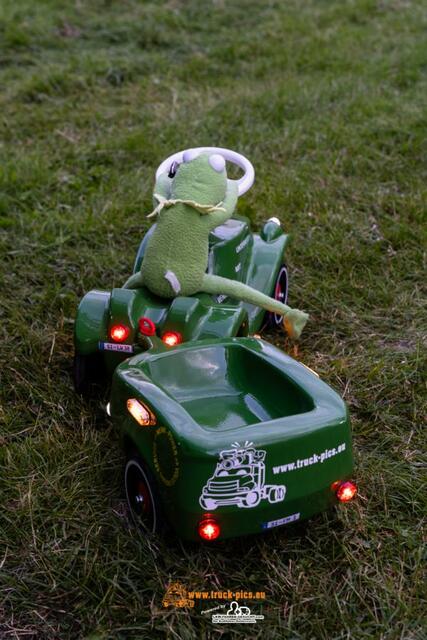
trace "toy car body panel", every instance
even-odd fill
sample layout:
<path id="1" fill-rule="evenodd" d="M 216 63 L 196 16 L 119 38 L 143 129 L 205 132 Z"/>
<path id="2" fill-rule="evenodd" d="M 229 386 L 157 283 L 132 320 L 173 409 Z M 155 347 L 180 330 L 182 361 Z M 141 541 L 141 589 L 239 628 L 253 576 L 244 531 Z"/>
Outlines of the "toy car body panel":
<path id="1" fill-rule="evenodd" d="M 111 294 L 109 292 L 97 290 L 92 290 L 85 295 L 81 301 L 78 308 L 74 331 L 76 352 L 83 355 L 87 355 L 98 351 L 99 341 L 107 339 L 107 332 L 109 316 L 109 307 Z"/>
<path id="2" fill-rule="evenodd" d="M 222 337 L 244 336 L 257 331 L 261 328 L 266 311 L 251 304 L 241 302 L 222 296 L 211 296 L 202 292 L 190 298 L 178 297 L 172 300 L 163 299 L 155 296 L 145 287 L 136 290 L 116 288 L 111 292 L 91 291 L 83 299 L 78 310 L 75 328 L 75 339 L 76 351 L 83 354 L 92 353 L 98 350 L 103 351 L 106 368 L 111 374 L 116 366 L 130 355 L 141 353 L 144 349 L 138 338 L 138 319 L 146 316 L 154 322 L 160 336 L 166 331 L 179 331 L 185 341 Z M 243 218 L 233 219 L 212 231 L 208 270 L 215 274 L 240 280 L 269 295 L 273 293 L 276 278 L 283 261 L 283 256 L 288 238 L 277 225 L 268 221 L 265 226 L 272 225 L 281 231 L 269 240 L 263 240 L 259 234 L 251 234 L 247 220 Z M 113 325 L 125 325 L 129 330 L 127 338 L 118 345 L 108 337 Z M 144 238 L 139 248 L 134 270 L 139 269 L 144 253 L 144 249 L 155 224 Z"/>
<path id="3" fill-rule="evenodd" d="M 221 340 L 204 340 L 159 354 L 149 352 L 131 358 L 117 367 L 113 377 L 111 413 L 127 447 L 136 448 L 145 459 L 157 481 L 167 517 L 180 536 L 187 539 L 197 539 L 197 523 L 204 512 L 214 512 L 221 527 L 222 538 L 256 532 L 292 520 L 307 518 L 337 501 L 331 486 L 336 480 L 348 478 L 352 471 L 351 437 L 346 406 L 337 394 L 305 367 L 262 340 L 251 338 L 230 338 Z M 128 398 L 137 398 L 156 416 L 156 426 L 141 427 L 126 410 Z"/>
<path id="4" fill-rule="evenodd" d="M 289 237 L 283 231 L 280 225 L 270 221 L 266 222 L 260 234 L 252 234 L 250 228 L 248 220 L 241 216 L 235 216 L 223 224 L 219 226 L 210 233 L 208 272 L 223 277 L 243 282 L 256 289 L 270 295 L 273 291 L 278 272 L 282 264 L 286 245 Z M 214 297 L 213 302 L 225 303 L 244 308 L 248 313 L 248 331 L 252 333 L 258 331 L 262 325 L 265 310 L 247 303 L 238 302 L 224 295 Z M 148 240 L 157 225 L 153 225 L 144 237 L 139 247 L 134 267 L 134 273 L 139 272 Z"/>

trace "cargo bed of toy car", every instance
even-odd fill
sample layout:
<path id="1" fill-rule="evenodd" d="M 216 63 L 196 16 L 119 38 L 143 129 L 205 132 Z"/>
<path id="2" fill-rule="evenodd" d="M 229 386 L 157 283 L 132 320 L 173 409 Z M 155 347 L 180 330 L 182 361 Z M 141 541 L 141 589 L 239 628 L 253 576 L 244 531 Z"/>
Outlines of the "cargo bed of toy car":
<path id="1" fill-rule="evenodd" d="M 184 538 L 196 538 L 195 528 L 201 514 L 200 506 L 206 511 L 214 511 L 221 524 L 223 537 L 259 531 L 267 523 L 297 514 L 299 520 L 308 517 L 337 501 L 330 487 L 334 481 L 349 477 L 353 468 L 348 417 L 345 404 L 335 392 L 308 369 L 261 339 L 251 338 L 230 338 L 219 340 L 206 340 L 178 347 L 164 353 L 147 353 L 136 356 L 119 365 L 113 377 L 111 412 L 121 431 L 125 446 L 137 448 L 156 480 L 167 515 Z M 215 468 L 227 451 L 250 457 L 251 464 L 240 465 L 244 478 L 215 477 Z M 142 429 L 125 409 L 129 397 L 137 398 L 156 416 L 157 426 Z M 159 460 L 158 443 L 167 437 L 174 447 Z M 250 522 L 245 522 L 241 510 L 235 507 L 252 508 Z M 258 503 L 245 503 L 247 494 Z M 167 485 L 173 476 L 174 489 Z M 262 462 L 253 462 L 257 456 L 262 456 Z M 245 493 L 245 483 L 253 489 Z"/>

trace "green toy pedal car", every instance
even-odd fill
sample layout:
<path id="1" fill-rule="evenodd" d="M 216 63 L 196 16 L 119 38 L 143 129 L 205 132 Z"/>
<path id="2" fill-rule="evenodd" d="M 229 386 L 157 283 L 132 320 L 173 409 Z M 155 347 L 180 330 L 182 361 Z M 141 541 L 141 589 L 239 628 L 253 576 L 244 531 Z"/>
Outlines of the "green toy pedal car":
<path id="1" fill-rule="evenodd" d="M 123 477 L 130 513 L 151 532 L 158 531 L 162 523 L 167 522 L 185 540 L 214 540 L 259 532 L 311 516 L 341 501 L 348 501 L 356 494 L 356 486 L 350 480 L 353 464 L 348 412 L 342 399 L 314 373 L 256 335 L 265 325 L 280 325 L 283 313 L 274 310 L 287 309 L 288 277 L 283 257 L 288 237 L 276 218 L 269 219 L 258 234 L 250 232 L 249 222 L 241 216 L 230 217 L 209 232 L 206 273 L 218 276 L 218 282 L 232 281 L 245 285 L 239 291 L 245 292 L 249 287 L 271 297 L 284 306 L 270 305 L 270 311 L 230 295 L 202 291 L 190 295 L 159 296 L 143 284 L 134 288 L 114 288 L 111 292 L 95 290 L 83 296 L 75 321 L 75 385 L 79 393 L 85 390 L 102 368 L 112 378 L 109 413 L 120 434 L 127 457 Z M 194 161 L 194 152 L 221 155 L 246 169 L 241 181 L 247 189 L 253 181 L 253 166 L 244 158 L 227 150 L 207 148 L 192 151 L 188 161 L 184 152 L 176 153 L 159 167 L 158 176 L 169 167 L 168 176 L 182 163 Z M 133 272 L 137 277 L 144 262 L 151 238 L 156 233 L 156 223 L 145 236 L 138 251 Z M 170 199 L 167 205 L 195 208 L 194 199 Z M 221 202 L 210 210 L 218 212 Z M 218 161 L 211 161 L 217 172 Z"/>

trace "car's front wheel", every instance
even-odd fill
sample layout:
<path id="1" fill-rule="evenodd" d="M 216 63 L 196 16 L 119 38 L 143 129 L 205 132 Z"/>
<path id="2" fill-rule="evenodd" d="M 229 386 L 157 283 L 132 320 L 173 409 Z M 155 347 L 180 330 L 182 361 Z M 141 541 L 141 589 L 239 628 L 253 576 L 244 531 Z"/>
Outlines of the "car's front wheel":
<path id="1" fill-rule="evenodd" d="M 160 506 L 153 477 L 140 457 L 135 455 L 128 458 L 124 471 L 124 485 L 127 503 L 132 519 L 137 526 L 146 529 L 151 533 L 155 533 L 159 531 L 161 523 Z"/>

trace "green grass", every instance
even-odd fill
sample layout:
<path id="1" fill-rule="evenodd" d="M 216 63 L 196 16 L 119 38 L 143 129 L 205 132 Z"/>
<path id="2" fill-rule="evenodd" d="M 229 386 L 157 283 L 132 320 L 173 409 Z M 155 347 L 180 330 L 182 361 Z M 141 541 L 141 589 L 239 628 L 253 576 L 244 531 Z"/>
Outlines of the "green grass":
<path id="1" fill-rule="evenodd" d="M 0 249 L 2 254 L 0 324 L 1 349 L 0 430 L 0 638 L 49 639 L 207 638 L 382 639 L 422 640 L 426 633 L 422 564 L 422 519 L 426 512 L 422 369 L 424 359 L 422 247 L 425 243 L 427 88 L 426 10 L 424 2 L 405 0 L 298 0 L 183 2 L 4 0 L 0 9 Z M 360 499 L 354 504 L 301 525 L 257 537 L 232 541 L 216 549 L 182 544 L 172 537 L 147 539 L 130 529 L 120 496 L 121 454 L 116 436 L 104 417 L 101 397 L 87 404 L 73 394 L 70 373 L 73 321 L 79 299 L 88 289 L 119 287 L 131 271 L 134 254 L 147 225 L 154 171 L 162 159 L 179 148 L 213 144 L 239 150 L 253 161 L 258 175 L 254 187 L 239 203 L 239 212 L 250 217 L 255 228 L 267 217 L 278 215 L 294 238 L 288 257 L 292 278 L 291 303 L 310 312 L 311 318 L 300 343 L 298 357 L 344 395 L 351 411 Z M 162 609 L 162 596 L 170 580 L 179 580 L 190 589 L 265 589 L 268 601 L 252 606 L 266 617 L 253 628 L 213 626 L 200 611 L 218 605 L 217 601 L 187 609 Z M 265 336 L 282 348 L 292 349 L 281 333 Z"/>

